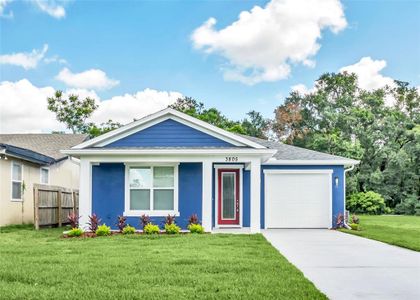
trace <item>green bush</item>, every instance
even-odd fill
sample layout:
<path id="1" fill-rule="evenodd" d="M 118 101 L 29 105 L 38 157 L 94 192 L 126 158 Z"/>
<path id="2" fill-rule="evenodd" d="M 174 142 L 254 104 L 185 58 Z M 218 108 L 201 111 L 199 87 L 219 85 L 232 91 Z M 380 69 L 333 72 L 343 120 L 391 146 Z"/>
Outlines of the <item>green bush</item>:
<path id="1" fill-rule="evenodd" d="M 67 236 L 72 237 L 78 237 L 82 235 L 83 235 L 84 231 L 82 229 L 78 228 L 72 228 L 67 234 Z"/>
<path id="2" fill-rule="evenodd" d="M 107 236 L 111 234 L 111 228 L 105 224 L 98 226 L 98 229 L 96 231 L 96 235 L 99 236 Z"/>
<path id="3" fill-rule="evenodd" d="M 350 226 L 352 230 L 358 231 L 359 229 L 359 224 L 353 223 L 349 224 L 349 226 Z"/>
<path id="4" fill-rule="evenodd" d="M 366 214 L 377 215 L 385 213 L 390 213 L 391 211 L 387 206 L 386 208 L 385 202 L 382 196 L 378 193 L 371 191 L 366 192 L 361 192 L 351 195 L 347 201 L 347 209 L 352 213 L 357 213 Z"/>
<path id="5" fill-rule="evenodd" d="M 414 215 L 420 215 L 420 200 L 415 196 L 410 196 L 404 200 L 400 203 L 396 205 L 395 209 L 395 213 L 397 214 Z"/>
<path id="6" fill-rule="evenodd" d="M 147 223 L 149 224 L 145 225 L 143 230 L 145 234 L 158 234 L 160 231 L 159 227 L 157 226 L 159 225 L 155 225 L 151 223 Z"/>
<path id="7" fill-rule="evenodd" d="M 122 230 L 122 232 L 124 235 L 129 234 L 134 234 L 135 232 L 135 228 L 129 225 L 126 225 Z"/>
<path id="8" fill-rule="evenodd" d="M 188 228 L 191 233 L 195 233 L 200 234 L 204 233 L 204 227 L 202 225 L 198 224 L 191 224 L 187 226 L 189 227 Z"/>
<path id="9" fill-rule="evenodd" d="M 174 223 L 170 224 L 165 224 L 165 232 L 168 234 L 178 234 L 180 232 L 181 228 Z"/>

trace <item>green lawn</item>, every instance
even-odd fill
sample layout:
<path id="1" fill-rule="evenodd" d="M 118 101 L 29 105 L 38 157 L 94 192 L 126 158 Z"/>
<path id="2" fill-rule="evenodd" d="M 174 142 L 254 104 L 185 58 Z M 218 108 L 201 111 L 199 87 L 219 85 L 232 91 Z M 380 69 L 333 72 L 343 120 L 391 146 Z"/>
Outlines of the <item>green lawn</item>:
<path id="1" fill-rule="evenodd" d="M 262 235 L 218 235 L 140 236 L 120 236 L 78 239 L 61 239 L 62 229 L 45 229 L 37 232 L 29 228 L 0 228 L 0 298 L 6 299 L 194 299 L 327 299 L 322 293 L 268 243 Z"/>
<path id="2" fill-rule="evenodd" d="M 420 216 L 395 216 L 387 215 L 375 216 L 361 215 L 360 218 L 360 223 L 361 231 L 354 231 L 342 229 L 343 232 L 349 233 L 360 236 L 407 248 L 417 251 L 420 251 Z"/>

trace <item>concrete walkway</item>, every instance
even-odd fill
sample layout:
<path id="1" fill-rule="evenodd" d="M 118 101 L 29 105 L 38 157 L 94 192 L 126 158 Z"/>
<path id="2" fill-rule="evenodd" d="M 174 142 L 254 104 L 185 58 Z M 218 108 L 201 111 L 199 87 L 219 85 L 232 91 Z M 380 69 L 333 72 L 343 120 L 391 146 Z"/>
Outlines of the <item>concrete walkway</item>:
<path id="1" fill-rule="evenodd" d="M 420 253 L 406 249 L 332 230 L 312 229 L 272 229 L 263 231 L 263 235 L 276 248 L 310 280 L 331 299 L 420 299 Z"/>

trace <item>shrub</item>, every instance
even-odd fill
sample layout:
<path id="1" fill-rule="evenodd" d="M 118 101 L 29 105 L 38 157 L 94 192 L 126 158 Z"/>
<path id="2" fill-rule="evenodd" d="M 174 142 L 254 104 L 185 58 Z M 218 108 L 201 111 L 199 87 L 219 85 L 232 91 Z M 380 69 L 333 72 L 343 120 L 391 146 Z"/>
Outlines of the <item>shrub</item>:
<path id="1" fill-rule="evenodd" d="M 389 213 L 390 209 L 386 207 L 385 202 L 382 196 L 378 193 L 371 191 L 366 192 L 361 192 L 351 195 L 347 202 L 347 208 L 350 212 L 355 213 L 362 213 L 367 214 L 376 215 L 384 213 Z"/>
<path id="2" fill-rule="evenodd" d="M 97 227 L 99 228 L 96 231 L 96 235 L 99 236 L 107 236 L 111 234 L 111 228 L 105 224 L 103 224 Z"/>
<path id="3" fill-rule="evenodd" d="M 96 232 L 96 231 L 101 220 L 96 214 L 92 214 L 92 216 L 89 216 L 89 221 L 88 223 L 89 227 L 89 231 L 92 232 Z"/>
<path id="4" fill-rule="evenodd" d="M 72 237 L 77 237 L 81 236 L 84 232 L 82 229 L 78 228 L 75 228 L 75 227 L 71 229 L 67 234 L 67 236 Z"/>
<path id="5" fill-rule="evenodd" d="M 352 230 L 358 231 L 359 229 L 359 224 L 353 223 L 348 225 L 350 226 Z"/>
<path id="6" fill-rule="evenodd" d="M 69 213 L 69 214 L 67 218 L 70 224 L 71 228 L 78 228 L 79 224 L 79 218 L 80 218 L 76 213 L 73 212 Z"/>
<path id="7" fill-rule="evenodd" d="M 405 199 L 400 203 L 396 205 L 395 209 L 395 213 L 397 214 L 414 215 L 420 215 L 420 200 L 418 200 L 416 196 L 410 196 Z"/>
<path id="8" fill-rule="evenodd" d="M 143 228 L 148 224 L 151 223 L 151 220 L 149 216 L 145 214 L 144 213 L 141 217 L 140 215 L 140 222 Z"/>
<path id="9" fill-rule="evenodd" d="M 360 221 L 358 216 L 355 214 L 353 214 L 351 218 L 351 223 L 355 224 L 359 224 Z"/>
<path id="10" fill-rule="evenodd" d="M 199 220 L 197 214 L 192 214 L 189 218 L 188 223 L 190 224 L 188 225 L 195 224 L 199 224 Z"/>
<path id="11" fill-rule="evenodd" d="M 125 235 L 128 234 L 134 234 L 135 232 L 135 228 L 129 225 L 126 225 L 122 230 L 121 232 Z"/>
<path id="12" fill-rule="evenodd" d="M 161 231 L 160 230 L 158 225 L 155 225 L 149 222 L 148 224 L 144 226 L 143 230 L 145 234 L 157 234 Z"/>
<path id="13" fill-rule="evenodd" d="M 169 213 L 168 215 L 165 219 L 165 224 L 166 224 L 170 225 L 175 224 L 175 215 L 171 216 Z"/>
<path id="14" fill-rule="evenodd" d="M 165 232 L 168 234 L 179 234 L 180 230 L 182 229 L 174 223 L 171 224 L 165 224 Z"/>
<path id="15" fill-rule="evenodd" d="M 191 233 L 195 233 L 200 234 L 204 233 L 204 227 L 202 225 L 198 224 L 195 224 L 193 223 L 189 225 L 188 224 L 188 228 Z"/>
<path id="16" fill-rule="evenodd" d="M 117 224 L 116 224 L 120 231 L 121 233 L 123 230 L 126 226 L 126 219 L 128 219 L 124 216 L 118 216 L 118 220 Z"/>

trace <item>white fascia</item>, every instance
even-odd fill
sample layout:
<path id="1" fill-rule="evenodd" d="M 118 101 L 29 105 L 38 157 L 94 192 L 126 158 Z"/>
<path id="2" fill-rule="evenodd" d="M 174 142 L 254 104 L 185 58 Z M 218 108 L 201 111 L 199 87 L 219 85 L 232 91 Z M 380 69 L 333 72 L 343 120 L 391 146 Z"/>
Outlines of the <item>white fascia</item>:
<path id="1" fill-rule="evenodd" d="M 347 159 L 349 160 L 273 160 L 271 159 L 266 162 L 262 164 L 265 165 L 344 165 L 346 166 L 359 164 L 361 162 L 357 160 Z"/>

